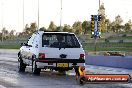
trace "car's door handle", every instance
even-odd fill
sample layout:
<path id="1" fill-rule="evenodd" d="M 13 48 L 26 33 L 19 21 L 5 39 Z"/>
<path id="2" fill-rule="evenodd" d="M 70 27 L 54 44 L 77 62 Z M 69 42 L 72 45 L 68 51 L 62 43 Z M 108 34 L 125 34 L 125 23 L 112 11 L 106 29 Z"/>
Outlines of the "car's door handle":
<path id="1" fill-rule="evenodd" d="M 30 50 L 30 49 L 29 48 L 29 50 Z"/>

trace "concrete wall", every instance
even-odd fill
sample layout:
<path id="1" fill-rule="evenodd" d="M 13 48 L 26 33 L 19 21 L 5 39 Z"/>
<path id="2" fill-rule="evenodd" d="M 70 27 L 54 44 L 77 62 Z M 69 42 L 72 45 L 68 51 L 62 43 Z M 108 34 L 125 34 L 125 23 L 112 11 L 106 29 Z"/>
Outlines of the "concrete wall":
<path id="1" fill-rule="evenodd" d="M 121 56 L 91 56 L 87 55 L 86 58 L 86 64 L 91 65 L 95 65 L 106 66 L 110 67 L 123 68 L 132 69 L 132 56 L 123 56 L 125 57 Z"/>

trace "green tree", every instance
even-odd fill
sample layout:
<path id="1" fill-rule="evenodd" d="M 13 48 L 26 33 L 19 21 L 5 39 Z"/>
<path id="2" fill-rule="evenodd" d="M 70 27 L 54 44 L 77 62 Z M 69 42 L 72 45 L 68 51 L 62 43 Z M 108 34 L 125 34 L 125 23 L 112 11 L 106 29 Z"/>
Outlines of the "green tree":
<path id="1" fill-rule="evenodd" d="M 131 25 L 129 23 L 125 23 L 124 28 L 125 31 L 127 31 L 131 29 Z"/>
<path id="2" fill-rule="evenodd" d="M 0 39 L 2 42 L 2 33 L 0 33 Z"/>
<path id="3" fill-rule="evenodd" d="M 105 20 L 106 25 L 106 29 L 107 31 L 111 31 L 112 28 L 111 21 L 108 19 Z"/>
<path id="4" fill-rule="evenodd" d="M 132 23 L 131 19 L 129 19 L 128 24 L 130 25 L 130 29 L 132 29 Z"/>
<path id="5" fill-rule="evenodd" d="M 59 26 L 57 27 L 56 27 L 55 31 L 62 31 L 60 30 L 64 28 L 61 26 L 62 27 Z"/>
<path id="6" fill-rule="evenodd" d="M 31 34 L 35 32 L 37 28 L 37 24 L 34 22 L 35 23 L 31 23 L 30 26 L 30 32 Z"/>
<path id="7" fill-rule="evenodd" d="M 117 32 L 121 30 L 122 26 L 123 25 L 121 25 L 123 21 L 120 15 L 119 15 L 115 17 L 115 23 L 114 21 L 115 25 L 115 32 Z"/>
<path id="8" fill-rule="evenodd" d="M 9 34 L 9 36 L 11 39 L 14 38 L 14 34 L 16 30 L 11 30 Z"/>
<path id="9" fill-rule="evenodd" d="M 18 37 L 25 37 L 25 32 L 20 32 L 18 35 Z"/>
<path id="10" fill-rule="evenodd" d="M 82 34 L 83 33 L 82 28 L 82 22 L 78 21 L 76 22 L 74 22 L 73 26 L 72 24 L 73 29 L 76 34 Z"/>
<path id="11" fill-rule="evenodd" d="M 116 32 L 116 29 L 115 22 L 113 22 L 109 25 L 111 25 L 111 31 Z"/>
<path id="12" fill-rule="evenodd" d="M 2 41 L 7 39 L 9 34 L 8 30 L 6 30 L 5 26 L 2 30 Z"/>
<path id="13" fill-rule="evenodd" d="M 37 24 L 34 22 L 35 23 L 31 23 L 30 26 L 30 28 L 28 24 L 26 24 L 24 31 L 24 35 L 27 36 L 29 36 L 36 31 L 37 27 Z"/>
<path id="14" fill-rule="evenodd" d="M 51 21 L 48 28 L 49 31 L 55 31 L 57 27 L 54 23 L 55 22 Z"/>
<path id="15" fill-rule="evenodd" d="M 46 31 L 46 29 L 47 28 L 43 27 L 38 30 L 40 31 Z"/>
<path id="16" fill-rule="evenodd" d="M 115 17 L 115 24 L 117 24 L 121 25 L 121 24 L 123 21 L 120 15 L 119 15 Z"/>
<path id="17" fill-rule="evenodd" d="M 82 23 L 82 27 L 84 34 L 85 34 L 89 33 L 87 32 L 91 30 L 91 25 L 90 27 L 91 23 L 90 21 L 85 21 Z"/>
<path id="18" fill-rule="evenodd" d="M 25 36 L 26 35 L 30 34 L 30 28 L 28 24 L 26 24 L 24 30 L 24 31 L 21 35 Z"/>
<path id="19" fill-rule="evenodd" d="M 105 19 L 106 21 L 105 9 L 104 4 L 103 2 L 100 6 L 99 11 L 98 9 L 98 14 L 101 15 L 101 19 L 99 25 L 100 23 L 100 30 L 101 32 L 105 32 L 106 30 L 106 26 Z"/>
<path id="20" fill-rule="evenodd" d="M 71 26 L 66 24 L 64 24 L 64 26 L 63 31 L 66 32 L 72 32 Z"/>

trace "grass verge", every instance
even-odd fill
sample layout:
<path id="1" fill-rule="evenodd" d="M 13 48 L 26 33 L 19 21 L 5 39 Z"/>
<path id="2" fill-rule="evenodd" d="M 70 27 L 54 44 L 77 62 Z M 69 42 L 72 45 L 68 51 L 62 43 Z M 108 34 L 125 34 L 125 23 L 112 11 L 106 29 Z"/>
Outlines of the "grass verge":
<path id="1" fill-rule="evenodd" d="M 20 49 L 20 45 L 0 45 L 0 49 Z"/>
<path id="2" fill-rule="evenodd" d="M 132 52 L 132 43 L 124 43 L 126 44 L 123 43 L 119 44 L 115 43 L 111 44 L 107 43 L 109 44 L 97 44 L 96 49 L 96 51 L 121 51 Z M 20 49 L 21 46 L 19 45 L 0 45 L 0 49 Z M 83 47 L 85 51 L 95 51 L 95 45 L 93 44 L 83 44 Z"/>

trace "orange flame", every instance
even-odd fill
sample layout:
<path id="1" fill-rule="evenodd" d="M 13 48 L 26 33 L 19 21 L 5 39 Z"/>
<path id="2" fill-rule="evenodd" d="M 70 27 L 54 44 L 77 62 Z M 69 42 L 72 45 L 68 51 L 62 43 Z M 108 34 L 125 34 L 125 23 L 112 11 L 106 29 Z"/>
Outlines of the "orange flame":
<path id="1" fill-rule="evenodd" d="M 78 70 L 79 70 L 80 77 L 81 76 L 85 76 L 86 72 L 85 73 L 85 68 L 80 66 Z"/>

